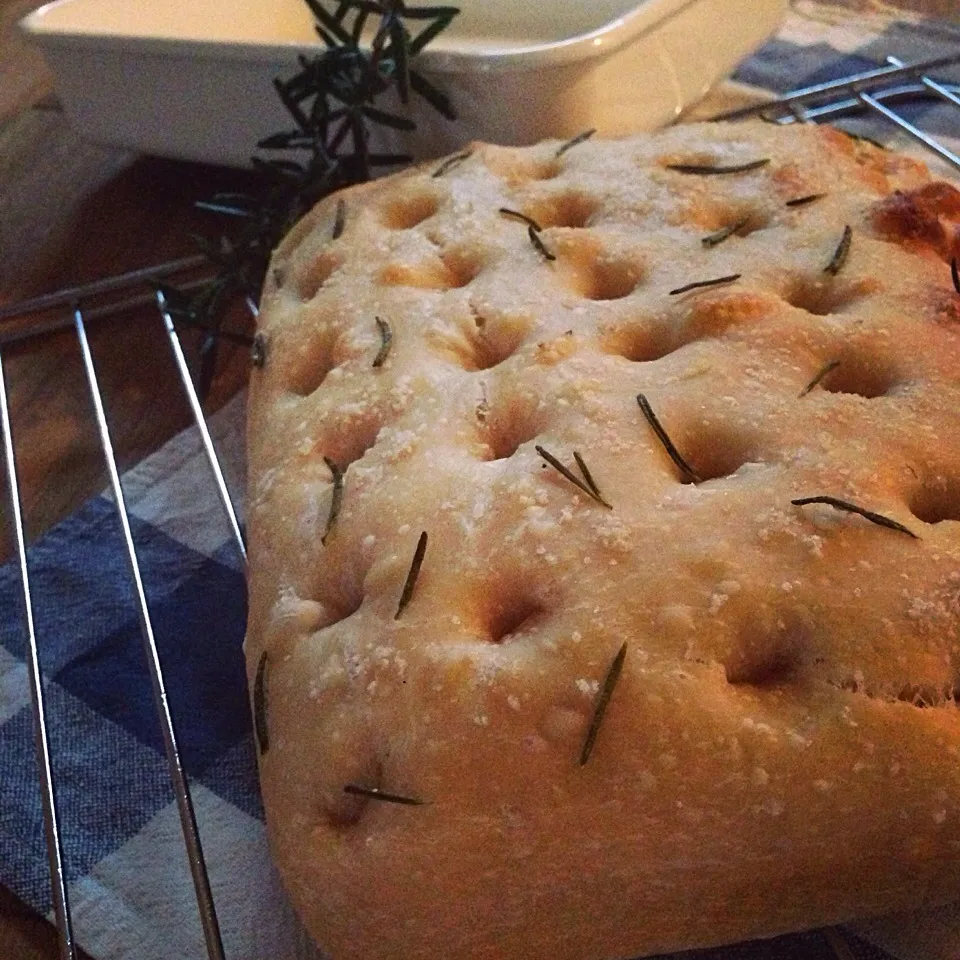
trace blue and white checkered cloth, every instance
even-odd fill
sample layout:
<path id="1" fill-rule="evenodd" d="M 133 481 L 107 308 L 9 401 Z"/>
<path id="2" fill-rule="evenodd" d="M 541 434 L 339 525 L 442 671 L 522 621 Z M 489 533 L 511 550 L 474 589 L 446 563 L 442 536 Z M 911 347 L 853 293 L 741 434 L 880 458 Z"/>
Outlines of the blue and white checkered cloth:
<path id="1" fill-rule="evenodd" d="M 32 546 L 29 559 L 71 903 L 78 941 L 96 960 L 192 960 L 206 955 L 174 798 L 167 770 L 114 503 L 100 495 Z M 229 960 L 301 960 L 316 955 L 289 909 L 269 860 L 258 790 L 241 646 L 246 615 L 243 573 L 195 431 L 188 431 L 124 476 L 124 487 L 185 768 L 188 775 Z M 16 565 L 0 568 L 0 881 L 42 914 L 52 906 L 38 782 Z M 889 53 L 908 61 L 942 54 L 960 43 L 960 37 L 922 23 L 904 24 L 823 15 L 829 8 L 797 3 L 780 33 L 739 69 L 735 79 L 779 92 L 882 64 Z M 953 908 L 932 912 L 912 928 L 903 921 L 857 929 L 904 960 L 938 960 L 960 956 L 960 911 Z M 688 955 L 703 960 L 837 960 L 828 935 L 818 932 Z M 216 415 L 211 426 L 231 489 L 243 490 L 243 397 Z M 914 109 L 913 118 L 937 136 L 960 137 L 960 111 L 931 101 Z M 859 960 L 882 960 L 892 955 L 845 930 L 846 949 Z M 873 127 L 871 135 L 901 142 L 890 128 Z"/>

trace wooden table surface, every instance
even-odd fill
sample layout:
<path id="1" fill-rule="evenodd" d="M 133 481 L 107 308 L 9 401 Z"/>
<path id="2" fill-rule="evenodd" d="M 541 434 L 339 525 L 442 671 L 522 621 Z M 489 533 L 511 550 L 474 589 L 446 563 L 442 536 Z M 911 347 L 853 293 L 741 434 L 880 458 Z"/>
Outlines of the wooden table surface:
<path id="1" fill-rule="evenodd" d="M 193 209 L 194 201 L 244 184 L 243 174 L 199 165 L 145 158 L 84 143 L 51 104 L 52 77 L 37 53 L 15 35 L 14 24 L 41 0 L 0 0 L 0 305 L 196 252 L 191 232 L 215 234 L 216 222 Z M 107 484 L 74 331 L 67 330 L 2 348 L 27 532 L 32 540 Z M 156 311 L 146 309 L 91 323 L 90 337 L 120 465 L 131 465 L 189 423 L 190 413 L 175 378 L 169 347 Z M 55 934 L 50 927 L 0 887 L 0 960 L 51 960 L 57 956 Z M 211 412 L 237 391 L 247 377 L 248 358 L 246 349 L 225 344 L 207 407 Z M 902 0 L 899 5 L 957 17 L 957 0 Z M 11 550 L 5 496 L 0 507 L 0 561 Z M 873 12 L 887 5 L 878 0 L 843 0 L 846 6 Z M 10 330 L 10 321 L 0 321 L 0 330 Z"/>

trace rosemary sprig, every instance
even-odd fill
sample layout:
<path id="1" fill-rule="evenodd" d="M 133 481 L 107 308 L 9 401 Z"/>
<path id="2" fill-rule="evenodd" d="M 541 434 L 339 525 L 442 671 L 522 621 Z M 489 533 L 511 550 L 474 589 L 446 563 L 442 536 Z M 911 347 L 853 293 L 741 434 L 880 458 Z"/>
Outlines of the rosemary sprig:
<path id="1" fill-rule="evenodd" d="M 823 198 L 827 195 L 823 193 L 817 193 L 799 197 L 786 201 L 785 205 L 788 207 L 800 207 L 805 206 Z"/>
<path id="2" fill-rule="evenodd" d="M 802 398 L 811 392 L 827 375 L 840 366 L 840 361 L 835 359 L 826 363 L 800 393 L 798 397 Z"/>
<path id="3" fill-rule="evenodd" d="M 626 640 L 621 646 L 610 666 L 598 694 L 593 714 L 581 752 L 578 765 L 585 766 L 589 760 L 594 748 L 598 734 L 612 695 L 621 675 L 627 652 L 628 646 Z"/>
<path id="4" fill-rule="evenodd" d="M 824 268 L 824 272 L 832 276 L 836 276 L 847 260 L 852 240 L 852 229 L 850 225 L 845 225 L 842 237 L 828 265 Z"/>
<path id="5" fill-rule="evenodd" d="M 431 174 L 432 178 L 440 178 L 457 166 L 469 159 L 472 155 L 473 151 L 468 150 L 452 156 L 443 161 Z"/>
<path id="6" fill-rule="evenodd" d="M 918 535 L 902 524 L 875 512 L 862 508 L 855 504 L 830 496 L 814 496 L 790 500 L 794 506 L 801 506 L 809 504 L 825 504 L 839 510 L 852 513 L 860 516 L 877 525 L 903 533 L 915 539 L 920 539 Z"/>
<path id="7" fill-rule="evenodd" d="M 606 508 L 613 509 L 611 504 L 606 501 L 599 492 L 588 471 L 584 470 L 585 481 L 579 478 L 556 457 L 540 445 L 536 445 L 535 449 L 539 456 L 555 469 L 565 478 L 589 497 Z M 575 454 L 578 465 L 583 465 L 582 458 Z"/>
<path id="8" fill-rule="evenodd" d="M 531 242 L 539 254 L 547 261 L 556 261 L 556 255 L 549 250 L 543 242 L 537 230 L 532 225 L 528 227 L 528 236 Z"/>
<path id="9" fill-rule="evenodd" d="M 411 600 L 424 558 L 428 542 L 428 535 L 425 530 L 420 535 L 411 565 L 401 593 L 394 619 L 399 619 L 401 615 Z"/>
<path id="10" fill-rule="evenodd" d="M 692 282 L 669 291 L 669 295 L 674 296 L 683 294 L 697 289 L 710 287 L 732 283 L 738 281 L 742 275 L 738 273 L 713 279 Z"/>
<path id="11" fill-rule="evenodd" d="M 695 484 L 702 482 L 700 477 L 687 462 L 673 443 L 654 412 L 648 400 L 644 394 L 640 393 L 636 396 L 638 404 L 644 416 L 673 462 L 690 481 Z"/>
<path id="12" fill-rule="evenodd" d="M 569 150 L 578 145 L 590 139 L 596 132 L 595 128 L 591 128 L 582 132 L 559 146 L 555 154 L 555 158 L 559 158 Z"/>
<path id="13" fill-rule="evenodd" d="M 393 340 L 393 334 L 389 323 L 378 315 L 375 319 L 381 338 L 381 345 L 371 365 L 375 368 L 381 368 L 386 361 L 390 352 Z"/>
<path id="14" fill-rule="evenodd" d="M 504 207 L 500 207 L 498 211 L 501 215 L 518 220 L 524 223 L 531 229 L 538 233 L 542 231 L 541 225 L 533 218 L 519 211 Z"/>
<path id="15" fill-rule="evenodd" d="M 958 261 L 955 256 L 951 261 L 951 276 L 955 291 L 960 295 L 960 266 L 958 266 Z"/>
<path id="16" fill-rule="evenodd" d="M 711 248 L 718 245 L 740 230 L 750 222 L 750 215 L 741 218 L 735 222 L 713 233 L 702 238 L 702 243 L 704 247 Z"/>
<path id="17" fill-rule="evenodd" d="M 269 735 L 266 716 L 267 708 L 266 672 L 268 659 L 267 652 L 263 650 L 259 660 L 254 682 L 253 701 L 254 727 L 259 751 L 261 755 L 266 753 L 269 747 Z"/>
<path id="18" fill-rule="evenodd" d="M 331 240 L 339 239 L 342 236 L 346 220 L 346 205 L 345 201 L 342 197 L 337 199 L 334 224 L 332 230 Z"/>
<path id="19" fill-rule="evenodd" d="M 398 154 L 381 154 L 371 151 L 373 127 L 412 131 L 414 121 L 379 105 L 393 94 L 404 104 L 418 97 L 450 120 L 455 116 L 449 99 L 416 70 L 416 57 L 457 16 L 457 8 L 448 6 L 408 6 L 406 0 L 305 0 L 314 18 L 316 31 L 325 48 L 316 55 L 298 57 L 298 68 L 289 76 L 276 79 L 273 86 L 289 117 L 290 128 L 267 137 L 257 145 L 264 153 L 251 159 L 259 184 L 249 193 L 216 195 L 205 207 L 230 216 L 232 233 L 213 242 L 202 241 L 202 249 L 216 269 L 215 277 L 190 299 L 190 313 L 216 331 L 227 309 L 236 297 L 258 298 L 273 250 L 295 222 L 322 198 L 346 186 L 369 179 L 375 168 L 406 163 L 412 158 Z M 201 393 L 205 393 L 212 376 L 214 338 L 208 338 L 201 350 Z M 345 226 L 346 209 L 342 197 L 338 202 L 331 238 L 338 239 Z M 360 41 L 368 24 L 375 26 L 369 45 Z"/>
<path id="20" fill-rule="evenodd" d="M 734 174 L 752 171 L 763 167 L 770 163 L 770 158 L 761 158 L 756 160 L 734 165 L 692 164 L 667 164 L 666 168 L 675 172 L 690 175 L 723 175 Z"/>
<path id="21" fill-rule="evenodd" d="M 344 786 L 343 792 L 350 795 L 362 797 L 367 799 L 407 806 L 419 806 L 424 804 L 423 800 L 384 791 L 377 787 L 366 787 L 352 783 Z"/>
<path id="22" fill-rule="evenodd" d="M 324 455 L 324 461 L 331 473 L 333 483 L 330 506 L 325 531 L 321 538 L 321 544 L 325 546 L 328 538 L 339 516 L 342 505 L 344 486 L 344 473 L 339 466 L 330 458 Z"/>

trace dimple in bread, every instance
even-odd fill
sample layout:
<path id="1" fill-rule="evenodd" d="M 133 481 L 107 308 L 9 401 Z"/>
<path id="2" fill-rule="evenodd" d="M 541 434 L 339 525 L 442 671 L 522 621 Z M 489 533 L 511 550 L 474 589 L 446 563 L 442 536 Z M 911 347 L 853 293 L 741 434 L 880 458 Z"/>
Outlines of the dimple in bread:
<path id="1" fill-rule="evenodd" d="M 916 162 L 821 127 L 691 124 L 647 137 L 510 149 L 484 145 L 323 201 L 276 251 L 259 318 L 263 365 L 254 371 L 250 401 L 250 616 L 246 646 L 271 847 L 295 905 L 314 937 L 336 958 L 600 960 L 762 936 L 960 896 L 960 683 L 960 298 L 949 263 L 959 253 L 960 194 Z"/>

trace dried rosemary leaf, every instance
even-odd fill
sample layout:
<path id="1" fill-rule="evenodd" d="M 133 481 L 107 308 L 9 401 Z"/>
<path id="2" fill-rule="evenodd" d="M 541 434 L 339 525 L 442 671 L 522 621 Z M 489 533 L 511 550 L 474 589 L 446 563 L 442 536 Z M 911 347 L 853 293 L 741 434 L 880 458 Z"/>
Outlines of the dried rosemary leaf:
<path id="1" fill-rule="evenodd" d="M 541 225 L 534 219 L 521 212 L 509 208 L 501 207 L 498 211 L 501 215 L 518 220 L 524 223 L 530 228 L 539 233 L 542 229 Z"/>
<path id="2" fill-rule="evenodd" d="M 846 261 L 848 256 L 852 240 L 852 229 L 850 225 L 846 225 L 844 229 L 842 237 L 829 264 L 825 267 L 824 272 L 832 276 L 836 276 Z"/>
<path id="3" fill-rule="evenodd" d="M 425 530 L 420 536 L 414 555 L 400 598 L 394 619 L 399 619 L 404 610 L 411 600 L 424 558 L 428 541 L 428 535 Z"/>
<path id="4" fill-rule="evenodd" d="M 854 141 L 870 144 L 870 145 L 886 152 L 888 150 L 887 146 L 875 138 L 862 134 L 854 133 L 848 130 L 842 130 L 842 132 Z"/>
<path id="5" fill-rule="evenodd" d="M 958 261 L 955 256 L 951 261 L 951 275 L 955 291 L 960 295 L 960 266 L 958 266 Z"/>
<path id="6" fill-rule="evenodd" d="M 471 157 L 473 152 L 468 150 L 450 157 L 445 160 L 435 169 L 431 175 L 435 179 L 443 176 L 451 170 Z"/>
<path id="7" fill-rule="evenodd" d="M 627 652 L 627 642 L 624 641 L 610 666 L 598 694 L 592 719 L 580 754 L 579 763 L 582 768 L 588 762 L 593 751 L 599 731 L 610 701 L 612 694 L 621 674 Z"/>
<path id="8" fill-rule="evenodd" d="M 802 398 L 811 392 L 827 375 L 840 366 L 840 361 L 835 359 L 830 361 L 824 365 L 802 391 L 798 396 Z"/>
<path id="9" fill-rule="evenodd" d="M 528 227 L 528 236 L 538 253 L 547 261 L 555 261 L 557 258 L 544 244 L 537 230 L 532 225 Z"/>
<path id="10" fill-rule="evenodd" d="M 592 480 L 591 476 L 586 483 L 578 477 L 556 457 L 540 445 L 536 445 L 535 449 L 539 456 L 555 469 L 565 478 L 589 497 L 608 509 L 612 509 L 612 505 L 603 499 Z M 585 477 L 589 477 L 589 471 L 585 470 L 582 459 L 579 455 L 575 454 L 577 462 L 585 472 Z"/>
<path id="11" fill-rule="evenodd" d="M 860 516 L 877 525 L 903 533 L 915 539 L 920 539 L 918 535 L 905 526 L 896 521 L 874 512 L 867 510 L 852 503 L 830 496 L 815 496 L 790 500 L 794 506 L 801 506 L 809 504 L 825 504 L 839 510 L 852 513 Z"/>
<path id="12" fill-rule="evenodd" d="M 325 531 L 321 538 L 321 543 L 325 546 L 328 538 L 338 517 L 341 510 L 344 486 L 344 473 L 336 463 L 328 457 L 324 456 L 324 461 L 331 472 L 333 484 L 330 507 Z"/>
<path id="13" fill-rule="evenodd" d="M 354 784 L 346 784 L 343 789 L 346 794 L 357 796 L 372 800 L 408 806 L 419 806 L 424 804 L 423 800 L 387 792 L 377 788 L 369 788 Z"/>
<path id="14" fill-rule="evenodd" d="M 786 207 L 801 207 L 813 203 L 827 195 L 823 193 L 817 193 L 799 197 L 786 201 Z"/>
<path id="15" fill-rule="evenodd" d="M 574 458 L 582 474 L 587 485 L 593 493 L 596 499 L 601 502 L 605 502 L 594 479 L 590 471 L 579 452 L 574 449 L 573 454 Z"/>
<path id="16" fill-rule="evenodd" d="M 254 726 L 259 751 L 261 755 L 266 753 L 269 747 L 269 736 L 266 716 L 267 708 L 266 674 L 267 662 L 267 651 L 262 651 L 255 676 L 253 695 L 253 704 Z"/>
<path id="17" fill-rule="evenodd" d="M 691 175 L 726 175 L 752 171 L 765 166 L 771 162 L 769 158 L 763 158 L 740 164 L 732 165 L 692 164 L 668 164 L 666 168 L 675 172 Z"/>
<path id="18" fill-rule="evenodd" d="M 711 287 L 735 282 L 739 280 L 742 275 L 738 273 L 713 279 L 692 282 L 669 291 L 670 296 L 680 295 L 696 289 Z"/>
<path id="19" fill-rule="evenodd" d="M 700 483 L 701 479 L 680 453 L 655 414 L 646 396 L 642 393 L 637 395 L 637 402 L 644 416 L 673 462 L 692 483 Z"/>
<path id="20" fill-rule="evenodd" d="M 267 345 L 265 335 L 259 332 L 254 336 L 251 348 L 251 362 L 254 367 L 259 369 L 264 367 L 267 356 Z"/>
<path id="21" fill-rule="evenodd" d="M 735 222 L 709 235 L 702 238 L 702 245 L 709 248 L 715 247 L 740 230 L 750 222 L 750 215 L 747 215 Z"/>
<path id="22" fill-rule="evenodd" d="M 555 154 L 556 159 L 560 157 L 570 149 L 590 139 L 596 132 L 595 128 L 591 128 L 582 132 L 564 143 L 558 148 Z"/>
<path id="23" fill-rule="evenodd" d="M 372 364 L 373 368 L 379 368 L 383 366 L 390 352 L 393 339 L 392 329 L 387 321 L 378 316 L 375 319 L 381 338 L 381 345 Z"/>
<path id="24" fill-rule="evenodd" d="M 346 219 L 346 205 L 345 201 L 342 197 L 337 200 L 334 224 L 332 231 L 332 241 L 340 238 L 344 230 Z"/>

